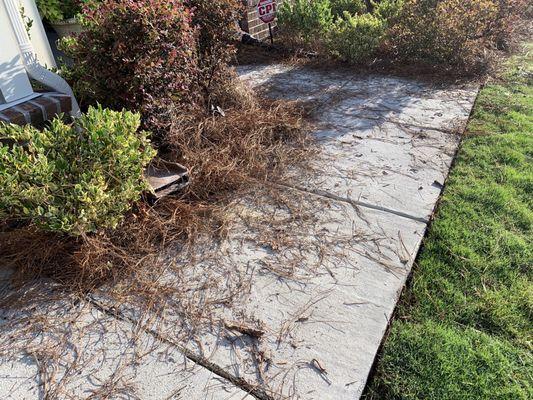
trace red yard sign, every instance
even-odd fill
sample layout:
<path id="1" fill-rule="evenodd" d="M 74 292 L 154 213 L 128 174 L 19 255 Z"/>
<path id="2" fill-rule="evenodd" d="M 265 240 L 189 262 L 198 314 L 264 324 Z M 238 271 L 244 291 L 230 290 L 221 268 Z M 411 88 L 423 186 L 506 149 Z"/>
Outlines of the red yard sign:
<path id="1" fill-rule="evenodd" d="M 260 0 L 257 5 L 258 15 L 260 20 L 265 23 L 269 23 L 273 22 L 276 17 L 277 8 L 276 5 L 276 0 Z"/>

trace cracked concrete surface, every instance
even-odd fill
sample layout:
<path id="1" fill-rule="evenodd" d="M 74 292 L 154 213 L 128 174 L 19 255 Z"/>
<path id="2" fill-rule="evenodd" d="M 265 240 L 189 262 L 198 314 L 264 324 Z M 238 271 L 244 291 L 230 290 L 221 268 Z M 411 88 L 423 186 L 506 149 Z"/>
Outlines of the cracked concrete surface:
<path id="1" fill-rule="evenodd" d="M 66 315 L 83 313 L 78 331 L 90 332 L 82 339 L 86 363 L 55 374 L 75 373 L 76 377 L 65 390 L 84 399 L 107 382 L 125 386 L 123 398 L 160 399 L 233 399 L 250 398 L 271 399 L 338 400 L 359 398 L 389 320 L 410 271 L 451 164 L 478 90 L 477 86 L 439 85 L 385 76 L 351 75 L 340 71 L 328 72 L 277 65 L 240 68 L 241 78 L 272 96 L 313 102 L 316 109 L 316 131 L 320 152 L 309 171 L 292 171 L 283 185 L 283 195 L 296 199 L 306 213 L 306 224 L 295 224 L 289 210 L 260 196 L 242 199 L 233 205 L 234 223 L 227 239 L 212 258 L 191 258 L 175 256 L 173 260 L 190 280 L 224 286 L 229 291 L 239 291 L 239 300 L 217 311 L 217 322 L 191 336 L 182 335 L 183 314 L 172 306 L 149 325 L 133 304 L 115 304 L 102 293 L 94 294 L 75 311 L 54 307 Z M 39 398 L 40 388 L 35 373 L 39 357 L 25 357 L 0 364 L 0 398 Z M 229 328 L 227 321 L 243 321 L 245 317 L 262 331 L 258 338 Z M 114 382 L 112 378 L 119 365 L 127 371 L 128 381 Z M 292 247 L 276 251 L 276 238 L 294 242 Z M 55 344 L 64 347 L 65 367 L 73 350 L 63 343 Z M 266 237 L 258 226 L 266 221 L 272 228 Z M 244 280 L 229 282 L 228 271 Z M 290 268 L 297 278 L 282 273 Z M 173 285 L 172 274 L 165 278 Z M 209 251 L 209 244 L 199 252 Z M 169 298 L 168 304 L 178 304 Z"/>

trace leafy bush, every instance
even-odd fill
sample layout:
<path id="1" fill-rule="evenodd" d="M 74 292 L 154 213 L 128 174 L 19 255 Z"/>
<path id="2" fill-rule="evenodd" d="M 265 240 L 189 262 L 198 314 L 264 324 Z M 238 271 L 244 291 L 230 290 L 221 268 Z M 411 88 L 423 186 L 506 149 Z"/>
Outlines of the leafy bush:
<path id="1" fill-rule="evenodd" d="M 287 31 L 294 32 L 302 39 L 308 42 L 313 39 L 318 40 L 325 31 L 329 30 L 333 21 L 332 10 L 330 0 L 297 0 L 293 1 L 286 1 L 278 8 L 278 22 L 281 27 Z"/>
<path id="2" fill-rule="evenodd" d="M 198 40 L 198 51 L 203 58 L 209 58 L 222 57 L 224 61 L 228 61 L 228 57 L 234 49 L 232 45 L 235 40 L 236 34 L 236 21 L 242 18 L 242 13 L 244 9 L 243 3 L 238 0 L 187 0 L 186 3 L 193 13 L 193 24 L 198 30 L 199 35 Z"/>
<path id="3" fill-rule="evenodd" d="M 492 49 L 501 38 L 509 36 L 509 21 L 515 17 L 522 0 L 473 0 L 469 1 L 455 0 L 406 0 L 403 8 L 398 17 L 397 22 L 389 34 L 393 54 L 398 60 L 422 62 L 434 65 L 441 65 L 460 69 L 465 72 L 476 72 L 484 68 L 487 63 L 487 49 Z"/>
<path id="4" fill-rule="evenodd" d="M 279 13 L 279 20 L 281 27 L 287 31 L 297 33 L 300 38 L 309 43 L 315 37 L 317 42 L 325 42 L 327 50 L 335 56 L 346 61 L 355 63 L 364 62 L 375 53 L 384 38 L 387 27 L 387 22 L 397 14 L 401 8 L 403 0 L 383 0 L 379 1 L 351 0 L 322 0 L 316 1 L 302 0 L 284 2 Z"/>
<path id="5" fill-rule="evenodd" d="M 74 61 L 73 67 L 65 73 L 68 80 L 73 84 L 76 94 L 85 102 L 90 104 L 98 102 L 113 109 L 126 109 L 140 112 L 142 116 L 142 127 L 153 132 L 156 138 L 160 138 L 172 123 L 171 118 L 175 109 L 195 102 L 197 95 L 198 62 L 196 48 L 196 30 L 192 24 L 192 15 L 183 0 L 106 0 L 98 8 L 86 8 L 84 18 L 87 29 L 76 38 L 66 40 L 62 47 Z"/>
<path id="6" fill-rule="evenodd" d="M 61 4 L 60 0 L 36 0 L 37 7 L 42 18 L 51 21 L 59 21 L 65 19 L 65 18 L 61 9 Z"/>
<path id="7" fill-rule="evenodd" d="M 146 132 L 137 132 L 140 122 L 140 116 L 127 111 L 117 112 L 98 108 L 92 108 L 72 124 L 67 124 L 57 117 L 52 121 L 50 127 L 40 131 L 29 125 L 23 126 L 0 124 L 0 219 L 28 220 L 46 230 L 78 235 L 87 232 L 93 232 L 100 228 L 115 227 L 132 202 L 138 199 L 147 186 L 143 178 L 143 170 L 156 153 L 150 146 Z"/>
<path id="8" fill-rule="evenodd" d="M 367 7 L 364 0 L 331 0 L 331 10 L 333 15 L 337 17 L 342 17 L 345 11 L 349 12 L 351 15 L 362 14 L 367 12 Z"/>
<path id="9" fill-rule="evenodd" d="M 242 18 L 242 13 L 244 10 L 243 2 L 239 0 L 187 0 L 186 3 L 193 13 L 193 18 L 192 23 L 197 30 L 198 34 L 197 49 L 200 71 L 199 82 L 209 97 L 212 87 L 225 78 L 225 67 L 235 53 L 236 21 Z"/>
<path id="10" fill-rule="evenodd" d="M 495 0 L 498 7 L 498 17 L 493 21 L 489 30 L 492 41 L 499 50 L 509 50 L 512 44 L 516 31 L 522 28 L 524 24 L 523 21 L 528 19 L 530 22 L 533 17 L 533 3 L 527 0 Z"/>
<path id="11" fill-rule="evenodd" d="M 241 17 L 242 3 L 238 0 L 105 0 L 97 7 L 86 7 L 83 21 L 87 30 L 77 37 L 63 40 L 62 48 L 68 56 L 74 60 L 74 66 L 65 68 L 64 74 L 84 103 L 93 104 L 97 102 L 114 109 L 124 108 L 142 113 L 142 127 L 152 132 L 157 143 L 164 143 L 175 115 L 195 108 L 203 102 L 209 103 L 213 88 L 227 78 L 225 70 L 234 52 L 236 21 Z"/>
<path id="12" fill-rule="evenodd" d="M 37 7 L 42 18 L 52 22 L 56 22 L 75 17 L 82 11 L 83 6 L 93 4 L 99 0 L 36 0 Z"/>
<path id="13" fill-rule="evenodd" d="M 360 62 L 371 61 L 379 47 L 379 55 L 390 61 L 405 64 L 423 64 L 461 74 L 478 73 L 487 67 L 494 49 L 507 50 L 512 46 L 515 31 L 522 26 L 523 18 L 530 18 L 533 9 L 525 0 L 319 0 L 297 0 L 286 2 L 280 9 L 280 24 L 282 29 L 310 44 L 320 43 L 315 47 L 321 50 L 325 48 L 321 45 L 327 38 L 326 49 L 333 55 L 349 62 Z"/>
<path id="14" fill-rule="evenodd" d="M 394 18 L 396 18 L 401 11 L 404 4 L 404 0 L 383 0 L 379 1 L 372 1 L 373 11 L 374 15 L 375 15 L 388 23 Z"/>
<path id="15" fill-rule="evenodd" d="M 332 54 L 348 62 L 357 63 L 367 61 L 375 52 L 379 46 L 385 33 L 385 24 L 383 20 L 371 14 L 355 15 L 351 15 L 345 11 L 343 17 L 338 19 L 334 24 L 329 35 L 328 47 Z"/>

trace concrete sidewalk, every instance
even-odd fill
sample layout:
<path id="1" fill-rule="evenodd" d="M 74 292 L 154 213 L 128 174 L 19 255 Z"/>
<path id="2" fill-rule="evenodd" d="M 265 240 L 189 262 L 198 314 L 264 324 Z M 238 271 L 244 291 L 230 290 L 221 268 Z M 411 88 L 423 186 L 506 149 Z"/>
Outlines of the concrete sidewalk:
<path id="1" fill-rule="evenodd" d="M 62 350 L 55 377 L 70 376 L 57 398 L 86 398 L 96 391 L 108 390 L 112 398 L 169 399 L 239 399 L 243 398 L 341 400 L 359 398 L 384 333 L 419 248 L 477 94 L 478 86 L 439 85 L 383 76 L 353 75 L 339 71 L 330 72 L 275 65 L 240 69 L 241 78 L 273 97 L 311 101 L 315 108 L 316 130 L 320 152 L 307 171 L 291 171 L 274 198 L 267 192 L 244 196 L 231 206 L 232 224 L 228 238 L 221 245 L 199 244 L 198 257 L 174 254 L 170 260 L 177 267 L 163 278 L 167 285 L 195 284 L 182 290 L 190 292 L 190 305 L 196 313 L 210 307 L 211 295 L 220 299 L 200 327 L 191 328 L 182 298 L 165 298 L 166 310 L 150 319 L 134 302 L 115 304 L 104 291 L 92 295 L 89 302 L 72 309 L 50 302 L 51 306 L 69 326 L 69 338 L 82 331 L 84 337 L 69 343 L 83 343 L 83 350 L 54 339 L 61 336 L 48 326 L 23 343 L 12 343 L 20 348 L 20 358 L 0 364 L 0 397 L 18 399 L 43 398 L 43 367 L 32 340 L 47 341 Z M 35 314 L 50 315 L 50 311 L 30 308 L 24 312 L 35 321 Z M 4 322 L 2 334 L 9 334 L 9 325 Z M 283 204 L 298 204 L 297 210 Z"/>

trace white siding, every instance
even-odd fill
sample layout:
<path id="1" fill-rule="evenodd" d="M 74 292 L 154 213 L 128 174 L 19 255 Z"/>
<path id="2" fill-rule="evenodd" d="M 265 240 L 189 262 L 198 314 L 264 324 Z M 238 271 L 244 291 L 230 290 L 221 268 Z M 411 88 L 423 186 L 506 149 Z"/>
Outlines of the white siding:
<path id="1" fill-rule="evenodd" d="M 30 95 L 33 93 L 29 80 L 21 60 L 21 57 L 15 36 L 3 1 L 0 0 L 0 104 L 9 102 L 13 102 Z"/>
<path id="2" fill-rule="evenodd" d="M 22 6 L 24 7 L 26 16 L 33 20 L 33 24 L 30 30 L 30 39 L 31 41 L 38 60 L 40 64 L 48 68 L 53 68 L 57 66 L 54 58 L 39 15 L 36 5 L 35 0 L 19 0 Z"/>

